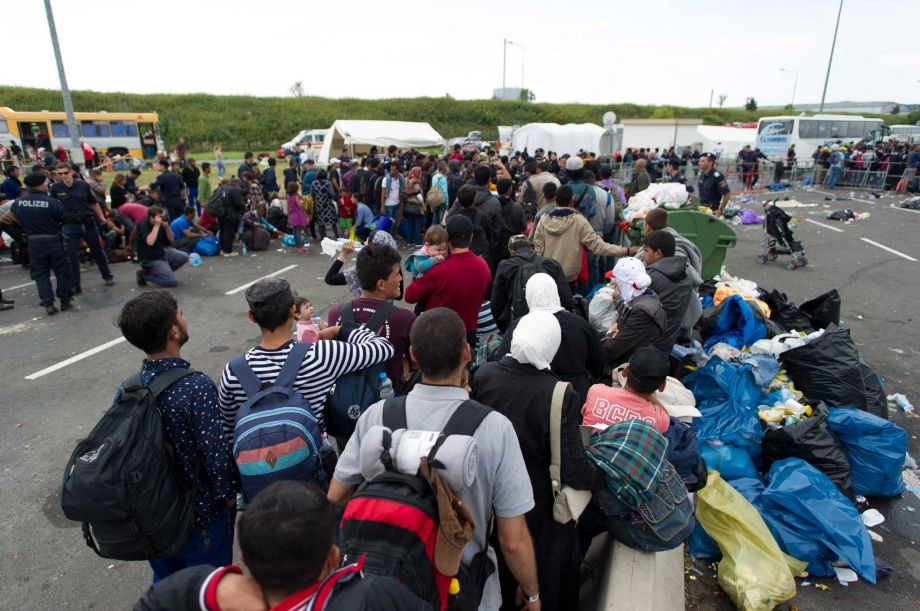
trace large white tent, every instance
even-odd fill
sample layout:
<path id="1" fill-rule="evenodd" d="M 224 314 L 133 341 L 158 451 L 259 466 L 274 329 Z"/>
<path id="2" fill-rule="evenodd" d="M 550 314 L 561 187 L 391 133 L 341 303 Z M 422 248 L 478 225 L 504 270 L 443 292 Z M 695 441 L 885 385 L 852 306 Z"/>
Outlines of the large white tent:
<path id="1" fill-rule="evenodd" d="M 322 166 L 328 165 L 329 159 L 338 155 L 342 149 L 348 147 L 351 154 L 363 154 L 368 152 L 372 146 L 376 146 L 383 153 L 388 146 L 394 145 L 400 148 L 444 146 L 444 138 L 427 123 L 420 122 L 358 120 L 336 120 L 328 130 L 317 163 Z"/>
<path id="2" fill-rule="evenodd" d="M 699 125 L 697 129 L 699 141 L 695 144 L 701 145 L 702 152 L 711 152 L 715 146 L 720 144 L 723 150 L 721 158 L 734 158 L 744 145 L 756 146 L 757 128 L 745 128 Z"/>
<path id="3" fill-rule="evenodd" d="M 538 148 L 562 154 L 576 154 L 580 150 L 592 152 L 598 152 L 600 139 L 604 131 L 602 127 L 589 123 L 581 124 L 531 123 L 514 130 L 512 141 L 512 150 L 519 151 L 527 150 L 531 154 Z"/>

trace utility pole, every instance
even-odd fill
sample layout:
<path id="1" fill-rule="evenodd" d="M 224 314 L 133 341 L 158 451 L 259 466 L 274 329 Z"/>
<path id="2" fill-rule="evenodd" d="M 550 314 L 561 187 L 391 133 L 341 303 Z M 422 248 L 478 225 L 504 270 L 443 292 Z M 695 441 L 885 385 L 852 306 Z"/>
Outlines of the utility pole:
<path id="1" fill-rule="evenodd" d="M 503 65 L 502 88 L 502 99 L 504 99 L 506 95 L 505 91 L 506 85 L 506 58 L 507 42 L 507 38 L 503 38 Z"/>
<path id="2" fill-rule="evenodd" d="M 837 34 L 838 32 L 840 19 L 842 11 L 843 0 L 840 0 L 835 28 L 830 55 L 828 62 L 827 72 L 820 105 L 819 112 L 823 112 L 829 78 L 835 47 Z"/>
<path id="3" fill-rule="evenodd" d="M 712 106 L 714 93 L 714 89 L 711 89 L 711 91 L 709 103 L 709 107 L 711 110 Z"/>
<path id="4" fill-rule="evenodd" d="M 797 86 L 798 71 L 796 71 L 784 68 L 780 68 L 780 71 L 783 72 L 792 73 L 794 76 L 794 83 L 792 93 L 792 97 L 790 106 L 793 111 L 794 109 L 794 103 Z"/>
<path id="5" fill-rule="evenodd" d="M 74 115 L 73 105 L 69 89 L 67 84 L 66 77 L 50 0 L 44 0 L 50 34 L 59 76 L 63 101 L 71 144 L 71 158 L 73 163 L 83 165 L 83 152 L 79 141 L 78 128 Z"/>

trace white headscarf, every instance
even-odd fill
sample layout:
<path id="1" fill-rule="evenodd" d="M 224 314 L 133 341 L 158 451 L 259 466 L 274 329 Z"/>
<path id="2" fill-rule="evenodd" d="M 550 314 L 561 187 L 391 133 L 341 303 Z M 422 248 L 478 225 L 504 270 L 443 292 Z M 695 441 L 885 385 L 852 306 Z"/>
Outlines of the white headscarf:
<path id="1" fill-rule="evenodd" d="M 640 260 L 630 257 L 625 257 L 618 260 L 613 270 L 613 275 L 616 281 L 619 291 L 621 297 L 625 303 L 629 303 L 638 296 L 642 294 L 651 284 L 651 279 L 645 270 L 645 266 Z"/>
<path id="2" fill-rule="evenodd" d="M 531 312 L 519 319 L 512 338 L 510 353 L 511 357 L 523 364 L 530 364 L 539 370 L 550 370 L 550 364 L 559 348 L 561 341 L 561 328 L 557 319 L 553 314 L 543 311 Z"/>
<path id="3" fill-rule="evenodd" d="M 546 312 L 552 314 L 562 310 L 557 284 L 552 277 L 545 273 L 536 273 L 528 279 L 525 289 L 525 297 L 528 307 L 529 312 Z"/>

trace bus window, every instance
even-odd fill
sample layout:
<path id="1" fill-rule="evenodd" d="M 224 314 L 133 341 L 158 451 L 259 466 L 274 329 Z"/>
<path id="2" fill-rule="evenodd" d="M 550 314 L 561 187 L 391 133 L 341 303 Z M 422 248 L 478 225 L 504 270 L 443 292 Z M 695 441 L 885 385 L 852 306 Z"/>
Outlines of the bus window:
<path id="1" fill-rule="evenodd" d="M 109 124 L 104 121 L 83 121 L 81 125 L 82 135 L 85 137 L 109 137 L 110 133 Z"/>
<path id="2" fill-rule="evenodd" d="M 28 149 L 36 150 L 40 147 L 50 149 L 51 143 L 48 133 L 47 123 L 43 122 L 27 121 L 19 121 L 18 126 L 23 148 Z"/>
<path id="3" fill-rule="evenodd" d="M 799 138 L 815 138 L 817 135 L 817 121 L 811 120 L 801 119 L 799 129 Z"/>
<path id="4" fill-rule="evenodd" d="M 793 126 L 793 120 L 762 120 L 758 129 L 758 133 L 762 133 L 766 132 L 769 135 L 787 135 L 791 134 Z"/>
<path id="5" fill-rule="evenodd" d="M 51 124 L 52 136 L 55 138 L 69 138 L 69 127 L 67 123 L 63 121 L 52 121 Z"/>
<path id="6" fill-rule="evenodd" d="M 0 118 L 0 133 L 4 133 L 5 134 L 9 133 L 8 123 L 6 119 L 4 119 Z"/>
<path id="7" fill-rule="evenodd" d="M 848 122 L 848 126 L 847 137 L 850 138 L 861 139 L 865 134 L 865 128 L 871 124 L 865 122 L 850 121 L 852 122 Z"/>
<path id="8" fill-rule="evenodd" d="M 820 120 L 815 120 L 816 128 L 816 138 L 823 139 L 827 139 L 829 136 L 829 130 L 830 126 L 829 122 Z"/>
<path id="9" fill-rule="evenodd" d="M 113 120 L 111 123 L 111 131 L 112 137 L 137 137 L 138 133 L 136 123 L 132 121 L 117 121 Z"/>

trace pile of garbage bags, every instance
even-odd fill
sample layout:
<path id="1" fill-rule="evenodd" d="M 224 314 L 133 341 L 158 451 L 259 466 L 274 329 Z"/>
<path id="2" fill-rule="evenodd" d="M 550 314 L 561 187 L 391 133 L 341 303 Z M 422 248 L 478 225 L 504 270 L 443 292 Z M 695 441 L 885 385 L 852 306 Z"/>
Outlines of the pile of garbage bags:
<path id="1" fill-rule="evenodd" d="M 888 406 L 881 378 L 861 356 L 847 329 L 840 327 L 841 298 L 836 289 L 797 306 L 779 291 L 764 291 L 748 280 L 731 278 L 725 284 L 700 288 L 705 310 L 697 327 L 701 334 L 694 346 L 676 346 L 673 356 L 693 371 L 681 379 L 695 397 L 700 416 L 693 421 L 702 457 L 709 471 L 708 485 L 697 493 L 696 526 L 690 541 L 691 557 L 719 560 L 718 583 L 740 609 L 770 609 L 796 595 L 794 578 L 804 570 L 814 576 L 833 576 L 843 563 L 867 582 L 875 584 L 877 571 L 870 536 L 856 506 L 857 497 L 893 497 L 905 491 L 902 474 L 907 456 L 907 432 L 888 421 Z"/>
<path id="2" fill-rule="evenodd" d="M 687 204 L 689 196 L 685 185 L 678 183 L 652 183 L 648 188 L 630 197 L 623 217 L 628 221 L 645 217 L 648 210 L 657 207 L 663 207 L 669 209 L 677 209 Z"/>

